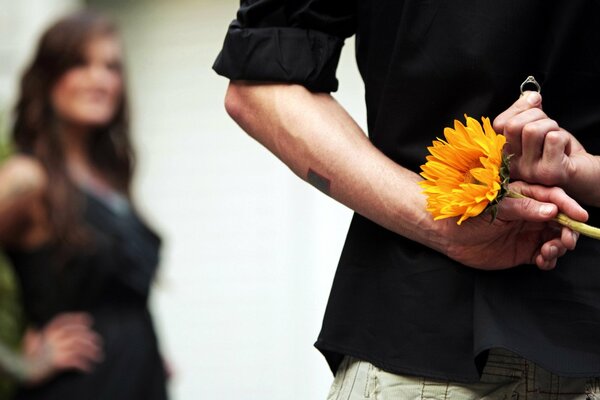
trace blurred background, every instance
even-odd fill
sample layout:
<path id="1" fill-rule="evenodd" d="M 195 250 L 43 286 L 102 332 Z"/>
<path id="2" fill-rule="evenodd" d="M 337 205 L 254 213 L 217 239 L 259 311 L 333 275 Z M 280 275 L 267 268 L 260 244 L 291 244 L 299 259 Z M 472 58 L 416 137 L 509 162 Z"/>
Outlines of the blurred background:
<path id="1" fill-rule="evenodd" d="M 284 165 L 240 130 L 224 111 L 223 102 L 227 81 L 210 69 L 240 2 L 217 0 L 0 0 L 0 134 L 6 135 L 19 77 L 42 30 L 57 17 L 84 5 L 100 9 L 118 20 L 125 40 L 127 75 L 133 118 L 134 143 L 139 155 L 134 194 L 144 215 L 165 239 L 160 273 L 151 302 L 164 353 L 175 371 L 169 389 L 174 400 L 213 399 L 325 399 L 332 377 L 324 359 L 313 346 L 319 331 L 328 295 L 352 212 L 299 180 Z M 361 124 L 365 128 L 364 92 L 354 59 L 354 41 L 347 40 L 338 71 L 340 90 L 335 96 Z M 0 295 L 11 287 L 0 273 Z"/>

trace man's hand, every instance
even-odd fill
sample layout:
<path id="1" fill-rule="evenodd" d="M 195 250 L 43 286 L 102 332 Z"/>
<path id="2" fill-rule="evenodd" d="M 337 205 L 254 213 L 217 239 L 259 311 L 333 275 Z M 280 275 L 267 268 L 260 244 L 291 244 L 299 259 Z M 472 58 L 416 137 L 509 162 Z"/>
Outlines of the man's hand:
<path id="1" fill-rule="evenodd" d="M 513 155 L 510 165 L 511 178 L 549 186 L 559 186 L 576 199 L 585 203 L 595 205 L 600 205 L 600 193 L 595 193 L 595 189 L 600 178 L 600 160 L 587 152 L 571 133 L 560 127 L 558 123 L 547 116 L 541 108 L 542 100 L 541 95 L 536 92 L 527 92 L 495 119 L 493 125 L 496 132 L 504 134 L 507 139 L 507 145 L 506 152 Z"/>
<path id="2" fill-rule="evenodd" d="M 587 220 L 587 212 L 582 208 L 561 189 L 530 185 L 523 182 L 511 183 L 511 190 L 529 197 L 524 199 L 505 198 L 499 204 L 498 218 L 490 223 L 490 217 L 485 215 L 467 220 L 461 226 L 457 226 L 455 220 L 446 220 L 445 234 L 450 240 L 446 253 L 451 258 L 473 268 L 494 270 L 507 268 L 523 264 L 535 264 L 541 269 L 552 269 L 556 266 L 557 260 L 569 250 L 574 250 L 579 235 L 565 227 L 559 226 L 551 221 L 560 211 L 577 220 L 583 221 Z"/>

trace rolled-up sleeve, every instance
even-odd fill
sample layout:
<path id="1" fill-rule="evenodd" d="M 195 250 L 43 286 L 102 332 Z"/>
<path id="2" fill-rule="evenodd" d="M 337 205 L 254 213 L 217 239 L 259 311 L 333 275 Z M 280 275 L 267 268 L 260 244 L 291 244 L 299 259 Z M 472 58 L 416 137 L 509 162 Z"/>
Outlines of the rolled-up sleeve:
<path id="1" fill-rule="evenodd" d="M 300 84 L 315 92 L 331 92 L 337 90 L 338 84 L 335 74 L 344 40 L 355 32 L 354 0 L 242 0 L 236 19 L 230 25 L 222 49 L 215 62 L 213 68 L 217 73 L 233 80 L 241 80 L 294 83 Z"/>

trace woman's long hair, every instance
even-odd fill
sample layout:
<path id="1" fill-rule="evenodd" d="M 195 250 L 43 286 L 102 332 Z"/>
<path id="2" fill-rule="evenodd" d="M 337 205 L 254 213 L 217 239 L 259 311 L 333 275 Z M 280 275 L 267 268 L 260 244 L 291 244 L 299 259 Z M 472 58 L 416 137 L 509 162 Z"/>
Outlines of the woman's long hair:
<path id="1" fill-rule="evenodd" d="M 80 194 L 69 178 L 57 115 L 51 103 L 51 91 L 59 79 L 71 68 L 85 61 L 84 53 L 89 42 L 98 37 L 118 35 L 116 24 L 105 16 L 86 10 L 69 15 L 56 22 L 42 36 L 31 63 L 22 76 L 19 97 L 14 112 L 13 140 L 18 150 L 39 160 L 47 172 L 48 178 L 48 207 L 53 234 L 60 244 L 70 247 L 81 242 L 82 232 Z M 121 101 L 111 121 L 105 126 L 97 128 L 91 133 L 87 153 L 94 167 L 101 172 L 114 188 L 129 196 L 134 163 L 134 155 L 129 136 L 129 124 L 126 97 L 124 92 L 121 97 Z"/>

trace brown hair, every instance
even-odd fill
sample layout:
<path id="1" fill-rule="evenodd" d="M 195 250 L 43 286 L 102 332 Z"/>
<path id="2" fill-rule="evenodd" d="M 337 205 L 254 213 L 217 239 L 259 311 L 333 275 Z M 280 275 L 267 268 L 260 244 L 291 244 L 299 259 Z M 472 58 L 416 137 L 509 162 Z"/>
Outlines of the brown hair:
<path id="1" fill-rule="evenodd" d="M 81 219 L 79 202 L 80 194 L 68 177 L 56 114 L 52 106 L 50 93 L 57 82 L 69 69 L 85 61 L 84 54 L 87 44 L 96 37 L 118 35 L 116 24 L 105 16 L 89 10 L 84 10 L 69 15 L 61 19 L 48 28 L 41 38 L 31 63 L 22 76 L 19 97 L 14 112 L 13 139 L 18 150 L 39 160 L 48 173 L 48 200 L 49 212 L 53 233 L 58 241 L 68 246 L 81 240 Z M 120 104 L 112 120 L 105 126 L 97 128 L 91 133 L 87 153 L 92 163 L 109 181 L 115 188 L 129 196 L 134 163 L 134 154 L 129 137 L 129 128 L 126 96 L 123 92 Z"/>

